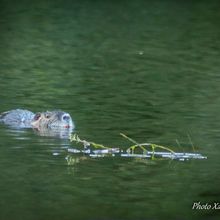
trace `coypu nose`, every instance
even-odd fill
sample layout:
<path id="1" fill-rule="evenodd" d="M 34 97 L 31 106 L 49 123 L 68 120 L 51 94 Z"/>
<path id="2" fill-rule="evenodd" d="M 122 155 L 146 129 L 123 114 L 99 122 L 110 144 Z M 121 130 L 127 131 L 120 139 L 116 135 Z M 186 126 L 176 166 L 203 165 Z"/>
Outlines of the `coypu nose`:
<path id="1" fill-rule="evenodd" d="M 62 117 L 63 120 L 68 122 L 70 120 L 70 116 L 68 114 L 64 114 Z"/>

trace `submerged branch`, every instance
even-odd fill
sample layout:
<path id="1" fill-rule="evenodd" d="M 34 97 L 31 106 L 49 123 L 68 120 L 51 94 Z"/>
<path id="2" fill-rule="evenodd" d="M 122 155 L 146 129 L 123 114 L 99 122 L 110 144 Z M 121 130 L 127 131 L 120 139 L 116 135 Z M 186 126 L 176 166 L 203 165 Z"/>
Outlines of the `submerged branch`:
<path id="1" fill-rule="evenodd" d="M 202 154 L 190 153 L 182 153 L 174 152 L 171 148 L 164 146 L 151 143 L 139 143 L 133 139 L 122 133 L 120 133 L 121 136 L 126 139 L 130 141 L 134 145 L 127 147 L 126 152 L 123 150 L 118 148 L 112 147 L 107 147 L 101 144 L 99 144 L 85 140 L 80 139 L 78 135 L 73 133 L 70 137 L 70 141 L 82 144 L 85 148 L 82 150 L 74 149 L 68 149 L 68 152 L 75 153 L 81 153 L 89 155 L 89 156 L 94 158 L 99 157 L 103 157 L 108 155 L 112 156 L 121 155 L 119 156 L 124 157 L 143 158 L 141 159 L 147 158 L 152 159 L 152 160 L 157 158 L 168 159 L 187 160 L 192 158 L 193 159 L 207 159 L 207 157 L 200 155 Z M 142 150 L 142 154 L 134 151 L 138 148 Z M 156 149 L 161 149 L 166 151 L 156 151 Z M 147 151 L 147 148 L 151 148 L 149 149 Z M 96 149 L 91 149 L 94 148 Z"/>
<path id="2" fill-rule="evenodd" d="M 149 152 L 146 148 L 147 146 L 151 147 L 151 153 L 154 153 L 156 148 L 162 149 L 168 151 L 172 153 L 176 153 L 174 151 L 167 147 L 151 143 L 139 143 L 133 139 L 122 133 L 120 133 L 120 135 L 134 144 L 134 145 L 128 147 L 126 151 L 127 153 L 131 153 L 134 154 L 135 149 L 139 147 L 142 151 L 143 149 L 143 154 L 145 154 Z M 113 147 L 108 147 L 101 144 L 98 144 L 94 142 L 92 142 L 85 140 L 81 140 L 77 134 L 72 134 L 70 138 L 71 143 L 73 140 L 74 142 L 83 144 L 84 148 L 86 148 L 90 146 L 96 148 L 108 149 L 112 148 L 116 149 Z"/>

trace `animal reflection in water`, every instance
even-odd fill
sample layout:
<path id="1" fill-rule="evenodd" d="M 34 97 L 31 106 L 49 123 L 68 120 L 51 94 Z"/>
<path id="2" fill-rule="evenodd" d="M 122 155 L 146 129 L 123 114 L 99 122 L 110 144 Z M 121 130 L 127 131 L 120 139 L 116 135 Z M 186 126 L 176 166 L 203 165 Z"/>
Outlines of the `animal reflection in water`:
<path id="1" fill-rule="evenodd" d="M 36 133 L 42 136 L 46 136 L 64 138 L 69 138 L 69 136 L 75 127 L 71 117 L 70 114 L 60 110 L 49 111 L 43 112 L 34 113 L 30 111 L 22 109 L 14 109 L 16 110 L 11 110 L 0 114 L 0 122 L 1 122 L 13 128 L 19 129 L 22 128 L 33 128 Z"/>
<path id="2" fill-rule="evenodd" d="M 52 128 L 54 129 L 42 128 L 39 129 L 33 128 L 34 132 L 38 135 L 48 137 L 54 137 L 64 139 L 69 139 L 70 136 L 73 131 L 73 128 L 62 128 L 58 129 Z"/>

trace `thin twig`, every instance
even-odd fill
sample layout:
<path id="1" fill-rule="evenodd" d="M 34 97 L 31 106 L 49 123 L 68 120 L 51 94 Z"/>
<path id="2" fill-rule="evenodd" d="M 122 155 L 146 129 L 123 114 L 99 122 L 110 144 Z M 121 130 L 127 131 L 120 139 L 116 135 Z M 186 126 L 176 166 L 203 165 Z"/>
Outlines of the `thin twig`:
<path id="1" fill-rule="evenodd" d="M 189 133 L 187 133 L 188 138 L 193 150 L 193 152 L 195 152 L 195 148 L 192 141 Z"/>

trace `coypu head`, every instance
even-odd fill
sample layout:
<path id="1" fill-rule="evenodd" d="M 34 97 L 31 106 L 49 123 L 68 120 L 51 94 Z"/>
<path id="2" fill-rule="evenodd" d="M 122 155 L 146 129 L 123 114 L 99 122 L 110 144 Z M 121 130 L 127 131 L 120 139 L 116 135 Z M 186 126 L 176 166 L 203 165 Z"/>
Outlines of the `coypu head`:
<path id="1" fill-rule="evenodd" d="M 46 111 L 48 112 L 44 112 L 36 113 L 31 123 L 32 127 L 35 128 L 42 129 L 40 128 L 57 129 L 62 129 L 73 128 L 74 126 L 71 117 L 68 113 L 61 111 Z"/>

